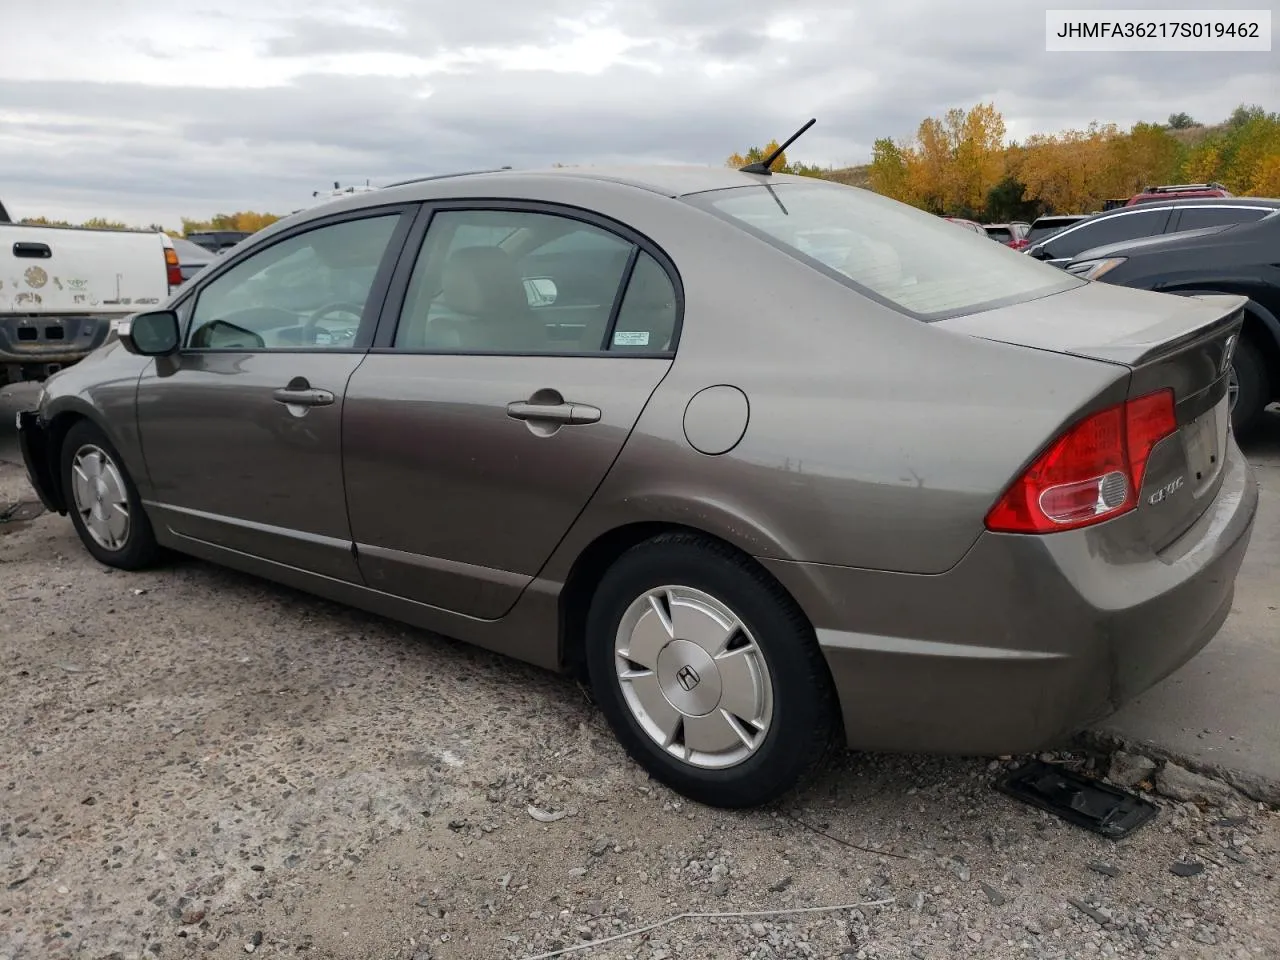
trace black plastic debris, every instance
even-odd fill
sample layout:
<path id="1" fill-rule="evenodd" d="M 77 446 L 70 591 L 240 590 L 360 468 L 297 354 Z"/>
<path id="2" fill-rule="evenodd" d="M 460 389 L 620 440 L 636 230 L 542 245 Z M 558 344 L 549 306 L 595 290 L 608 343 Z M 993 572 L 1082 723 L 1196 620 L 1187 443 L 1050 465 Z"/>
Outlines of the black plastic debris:
<path id="1" fill-rule="evenodd" d="M 1051 813 L 1070 823 L 1111 839 L 1120 839 L 1153 819 L 1158 810 L 1156 805 L 1132 793 L 1042 761 L 1033 761 L 1013 772 L 997 784 L 997 789 L 1014 798 Z"/>

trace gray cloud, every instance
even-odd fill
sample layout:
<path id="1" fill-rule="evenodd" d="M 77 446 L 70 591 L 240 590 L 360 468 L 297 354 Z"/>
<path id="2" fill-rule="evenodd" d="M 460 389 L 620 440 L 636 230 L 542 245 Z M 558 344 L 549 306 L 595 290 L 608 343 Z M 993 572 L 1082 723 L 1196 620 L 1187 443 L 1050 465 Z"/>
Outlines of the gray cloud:
<path id="1" fill-rule="evenodd" d="M 786 136 L 811 115 L 820 121 L 790 153 L 801 160 L 846 164 L 866 161 L 876 136 L 909 137 L 923 117 L 993 99 L 1016 135 L 1082 125 L 1094 119 L 1127 125 L 1184 110 L 1205 121 L 1222 118 L 1238 103 L 1277 89 L 1280 73 L 1271 54 L 1047 54 L 1043 49 L 1043 8 L 1014 0 L 975 0 L 961 7 L 938 0 L 909 0 L 851 8 L 837 0 L 797 0 L 772 8 L 750 8 L 728 0 L 653 0 L 645 4 L 476 0 L 464 4 L 399 0 L 358 0 L 339 12 L 278 20 L 260 50 L 264 60 L 357 54 L 428 58 L 470 47 L 543 47 L 573 39 L 567 20 L 590 18 L 637 41 L 618 62 L 596 74 L 465 65 L 424 77 L 344 76 L 314 72 L 285 85 L 215 89 L 196 76 L 181 84 L 182 61 L 168 61 L 177 85 L 155 86 L 114 82 L 26 81 L 0 67 L 0 110 L 16 117 L 0 124 L 0 175 L 6 205 L 20 216 L 65 209 L 80 217 L 103 213 L 139 222 L 239 208 L 294 210 L 325 184 L 509 164 L 518 166 L 634 160 L 720 163 L 729 152 Z M 798 41 L 769 36 L 770 28 L 787 19 L 805 24 Z M 165 49 L 139 19 L 137 42 L 154 55 Z M 707 73 L 711 61 L 728 72 Z"/>

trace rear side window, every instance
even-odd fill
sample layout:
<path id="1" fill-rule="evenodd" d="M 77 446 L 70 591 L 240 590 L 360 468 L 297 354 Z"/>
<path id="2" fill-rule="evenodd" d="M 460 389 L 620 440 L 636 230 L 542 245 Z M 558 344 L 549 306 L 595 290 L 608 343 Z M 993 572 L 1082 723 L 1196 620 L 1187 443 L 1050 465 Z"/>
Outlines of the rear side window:
<path id="1" fill-rule="evenodd" d="M 1048 241 L 1045 248 L 1052 258 L 1068 258 L 1095 247 L 1158 235 L 1163 232 L 1171 214 L 1168 209 L 1120 213 L 1091 221 L 1064 233 L 1061 237 Z"/>
<path id="2" fill-rule="evenodd" d="M 650 254 L 640 250 L 620 307 L 608 348 L 610 352 L 652 353 L 672 349 L 678 316 L 677 295 L 673 284 L 667 273 Z"/>
<path id="3" fill-rule="evenodd" d="M 1189 207 L 1181 210 L 1176 229 L 1180 231 L 1234 224 L 1255 222 L 1271 211 L 1266 210 L 1243 208 L 1209 207 Z"/>
<path id="4" fill-rule="evenodd" d="M 1008 247 L 958 229 L 946 220 L 865 190 L 831 184 L 790 183 L 710 191 L 685 198 L 691 203 L 730 222 L 868 296 L 921 320 L 940 319 L 1036 298 L 1069 289 L 1083 282 Z"/>

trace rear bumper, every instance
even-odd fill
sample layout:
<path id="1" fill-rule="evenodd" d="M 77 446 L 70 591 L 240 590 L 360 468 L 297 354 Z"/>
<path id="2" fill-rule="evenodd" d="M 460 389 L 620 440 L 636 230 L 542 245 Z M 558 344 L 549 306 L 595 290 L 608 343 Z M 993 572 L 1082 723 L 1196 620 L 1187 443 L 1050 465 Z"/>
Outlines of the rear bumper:
<path id="1" fill-rule="evenodd" d="M 79 360 L 106 341 L 110 332 L 112 316 L 26 316 L 20 315 L 0 318 L 0 365 L 45 365 L 66 366 Z"/>
<path id="2" fill-rule="evenodd" d="M 64 515 L 66 510 L 56 478 L 54 458 L 47 428 L 36 411 L 22 411 L 17 414 L 16 421 L 19 443 L 29 481 L 47 510 Z"/>
<path id="3" fill-rule="evenodd" d="M 1103 718 L 1183 665 L 1214 637 L 1230 612 L 1236 579 L 1250 538 L 1259 496 L 1252 472 L 1233 440 L 1219 495 L 1192 528 L 1157 556 L 1114 556 L 1099 549 L 1100 537 L 1086 529 L 1043 537 L 984 534 L 961 562 L 946 574 L 923 576 L 781 561 L 762 561 L 794 595 L 812 621 L 839 695 L 848 745 L 858 749 L 986 755 L 1035 751 Z"/>

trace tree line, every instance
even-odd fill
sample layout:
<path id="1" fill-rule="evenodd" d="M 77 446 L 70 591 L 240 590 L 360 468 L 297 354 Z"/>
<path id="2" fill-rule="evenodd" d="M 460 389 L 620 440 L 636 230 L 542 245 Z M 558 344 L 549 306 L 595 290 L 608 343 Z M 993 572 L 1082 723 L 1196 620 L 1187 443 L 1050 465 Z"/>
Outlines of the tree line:
<path id="1" fill-rule="evenodd" d="M 68 227 L 78 227 L 90 229 L 141 230 L 166 233 L 171 236 L 179 238 L 206 231 L 239 231 L 254 233 L 281 219 L 279 215 L 249 211 L 241 211 L 230 214 L 217 214 L 207 220 L 200 220 L 183 217 L 181 230 L 168 229 L 159 224 L 152 224 L 145 226 L 132 226 L 123 222 L 96 217 L 77 224 L 69 221 L 38 217 L 22 218 L 19 223 L 37 225 Z"/>
<path id="2" fill-rule="evenodd" d="M 1219 182 L 1236 195 L 1280 196 L 1280 114 L 1241 104 L 1224 123 L 1205 126 L 1184 113 L 1173 113 L 1164 124 L 1140 122 L 1126 131 L 1113 124 L 1092 123 L 1086 129 L 1036 135 L 1006 143 L 1004 118 L 992 103 L 984 103 L 965 109 L 950 109 L 942 117 L 924 119 L 911 139 L 876 139 L 871 164 L 852 168 L 820 168 L 779 158 L 774 170 L 852 182 L 939 215 L 957 216 L 989 222 L 1033 218 L 1042 213 L 1085 213 L 1102 209 L 1104 200 L 1131 196 L 1150 185 L 1183 182 Z M 766 156 L 776 143 L 729 156 L 727 164 L 734 167 Z"/>

